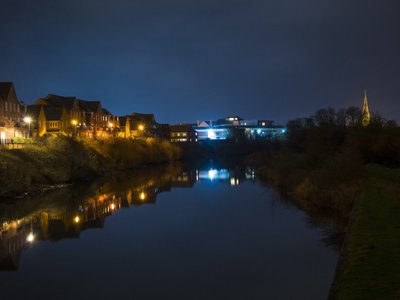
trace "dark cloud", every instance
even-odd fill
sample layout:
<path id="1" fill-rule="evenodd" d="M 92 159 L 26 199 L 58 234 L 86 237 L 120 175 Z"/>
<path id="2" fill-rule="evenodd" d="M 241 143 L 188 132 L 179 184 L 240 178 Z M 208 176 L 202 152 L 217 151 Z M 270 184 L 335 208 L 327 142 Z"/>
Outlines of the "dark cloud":
<path id="1" fill-rule="evenodd" d="M 20 98 L 29 103 L 49 92 L 100 100 L 116 114 L 124 114 L 133 111 L 154 112 L 161 121 L 172 122 L 211 119 L 230 114 L 238 114 L 248 118 L 271 118 L 283 121 L 293 117 L 308 115 L 320 107 L 361 105 L 363 89 L 368 88 L 371 108 L 378 110 L 389 118 L 399 119 L 400 109 L 397 87 L 400 78 L 400 20 L 398 16 L 400 5 L 395 1 L 370 1 L 366 0 L 344 1 L 309 0 L 239 1 L 179 0 L 113 1 L 89 0 L 57 1 L 3 0 L 0 4 L 0 35 L 2 39 L 0 50 L 0 81 L 14 80 Z"/>

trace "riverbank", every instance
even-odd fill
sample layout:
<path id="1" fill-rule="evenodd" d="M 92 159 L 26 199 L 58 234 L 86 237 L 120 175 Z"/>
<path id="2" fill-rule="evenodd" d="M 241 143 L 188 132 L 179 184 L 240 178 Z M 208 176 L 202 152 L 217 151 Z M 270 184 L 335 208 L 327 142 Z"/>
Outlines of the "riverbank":
<path id="1" fill-rule="evenodd" d="M 180 148 L 168 142 L 153 139 L 137 140 L 116 139 L 112 140 L 79 140 L 67 137 L 56 137 L 44 140 L 39 143 L 27 146 L 23 149 L 7 150 L 0 151 L 0 198 L 13 197 L 19 195 L 37 193 L 49 186 L 74 182 L 87 181 L 102 175 L 118 170 L 127 170 L 137 168 L 141 166 L 159 164 L 180 159 L 181 153 Z"/>
<path id="2" fill-rule="evenodd" d="M 356 299 L 400 299 L 400 242 L 399 238 L 400 234 L 400 169 L 390 169 L 375 165 L 367 165 L 368 178 L 364 182 L 359 204 L 355 212 L 353 223 L 347 237 L 347 242 L 342 250 L 342 267 L 337 270 L 337 281 L 334 285 L 331 299 L 347 300 Z"/>

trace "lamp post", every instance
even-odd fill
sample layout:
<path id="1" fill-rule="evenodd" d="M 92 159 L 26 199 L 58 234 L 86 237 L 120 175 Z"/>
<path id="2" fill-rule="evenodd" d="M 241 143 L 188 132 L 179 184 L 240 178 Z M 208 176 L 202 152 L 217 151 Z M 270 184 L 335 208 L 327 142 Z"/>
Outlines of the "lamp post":
<path id="1" fill-rule="evenodd" d="M 25 117 L 24 118 L 24 122 L 28 124 L 28 138 L 30 138 L 30 125 L 32 121 L 31 117 L 27 116 Z"/>
<path id="2" fill-rule="evenodd" d="M 77 127 L 78 121 L 74 119 L 71 121 L 72 126 L 73 124 L 74 130 L 74 137 L 78 136 L 77 135 L 77 131 L 76 133 L 77 130 Z"/>
<path id="3" fill-rule="evenodd" d="M 144 125 L 143 124 L 139 124 L 138 128 L 140 132 L 141 137 L 143 137 L 144 133 Z"/>
<path id="4" fill-rule="evenodd" d="M 110 129 L 113 140 L 114 139 L 113 124 L 114 123 L 110 122 L 109 121 L 108 126 Z"/>

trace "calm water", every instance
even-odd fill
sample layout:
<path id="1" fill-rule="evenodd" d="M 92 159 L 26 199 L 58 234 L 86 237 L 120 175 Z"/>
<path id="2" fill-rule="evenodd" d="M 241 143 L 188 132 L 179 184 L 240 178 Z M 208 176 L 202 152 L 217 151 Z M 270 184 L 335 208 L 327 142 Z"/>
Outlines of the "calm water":
<path id="1" fill-rule="evenodd" d="M 64 189 L 45 194 L 33 200 L 1 204 L 0 269 L 0 299 L 261 299 L 326 299 L 339 254 L 322 243 L 322 229 L 309 226 L 309 217 L 295 208 L 286 206 L 273 191 L 257 182 L 252 171 L 244 168 L 228 169 L 207 166 L 199 169 L 165 166 L 112 177 L 107 180 L 89 185 Z"/>

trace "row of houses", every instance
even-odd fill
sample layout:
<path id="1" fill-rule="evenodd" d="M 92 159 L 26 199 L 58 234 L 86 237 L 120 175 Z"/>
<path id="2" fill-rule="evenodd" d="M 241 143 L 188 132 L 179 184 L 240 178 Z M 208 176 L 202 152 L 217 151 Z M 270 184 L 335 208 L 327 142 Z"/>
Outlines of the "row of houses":
<path id="1" fill-rule="evenodd" d="M 124 116 L 114 116 L 110 111 L 103 107 L 100 101 L 94 101 L 79 99 L 76 97 L 67 97 L 51 94 L 45 97 L 37 99 L 34 104 L 28 105 L 23 103 L 18 100 L 13 83 L 11 82 L 1 82 L 0 87 L 0 139 L 1 143 L 8 143 L 17 138 L 36 137 L 41 137 L 49 135 L 60 135 L 77 136 L 90 138 L 97 137 L 113 137 L 132 138 L 155 137 L 169 139 L 169 125 L 157 123 L 153 114 L 134 113 Z"/>
<path id="2" fill-rule="evenodd" d="M 285 128 L 281 126 L 274 126 L 273 122 L 268 120 L 245 120 L 237 116 L 220 119 L 213 121 L 204 121 L 191 124 L 181 124 L 173 125 L 157 123 L 153 114 L 133 113 L 123 116 L 115 116 L 110 111 L 103 107 L 100 101 L 83 100 L 76 97 L 68 97 L 50 94 L 45 97 L 37 99 L 34 104 L 28 105 L 18 101 L 13 82 L 1 82 L 0 87 L 0 144 L 10 143 L 18 138 L 37 137 L 52 135 L 63 135 L 90 138 L 103 138 L 114 137 L 140 139 L 150 137 L 164 139 L 173 142 L 198 142 L 203 140 L 248 139 L 267 139 L 285 135 Z"/>

